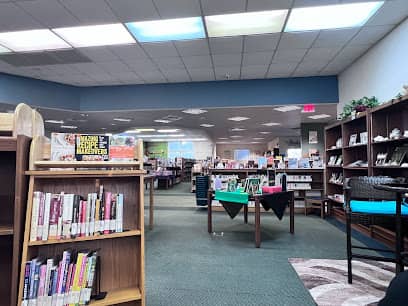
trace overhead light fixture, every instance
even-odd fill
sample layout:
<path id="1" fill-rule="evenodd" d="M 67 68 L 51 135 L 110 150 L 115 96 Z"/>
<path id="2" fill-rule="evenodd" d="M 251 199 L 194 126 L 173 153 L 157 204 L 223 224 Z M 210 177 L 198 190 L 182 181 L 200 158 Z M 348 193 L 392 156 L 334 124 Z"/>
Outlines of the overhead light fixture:
<path id="1" fill-rule="evenodd" d="M 157 130 L 153 128 L 152 128 L 136 128 L 135 130 L 139 132 L 153 132 Z"/>
<path id="2" fill-rule="evenodd" d="M 53 29 L 53 31 L 73 46 L 78 48 L 80 47 L 103 46 L 123 44 L 132 44 L 136 43 L 134 39 L 126 29 L 123 24 L 119 23 L 114 24 L 109 24 L 97 25 L 83 26 L 59 28 Z"/>
<path id="3" fill-rule="evenodd" d="M 192 108 L 188 109 L 181 111 L 184 113 L 196 115 L 204 113 L 208 112 L 207 111 L 202 109 L 195 108 Z"/>
<path id="4" fill-rule="evenodd" d="M 127 130 L 123 133 L 140 133 L 140 131 L 133 129 L 131 130 Z"/>
<path id="5" fill-rule="evenodd" d="M 180 130 L 178 129 L 160 129 L 156 131 L 159 133 L 172 133 L 177 132 Z"/>
<path id="6" fill-rule="evenodd" d="M 155 120 L 154 121 L 154 122 L 161 123 L 165 123 L 166 124 L 172 122 L 169 120 L 161 119 L 157 119 Z"/>
<path id="7" fill-rule="evenodd" d="M 263 123 L 262 125 L 270 127 L 271 126 L 277 126 L 282 125 L 280 123 L 270 122 L 268 123 Z"/>
<path id="8" fill-rule="evenodd" d="M 205 128 L 214 127 L 214 125 L 212 124 L 200 124 L 201 127 L 207 127 Z"/>
<path id="9" fill-rule="evenodd" d="M 320 114 L 316 115 L 308 116 L 308 118 L 315 119 L 315 120 L 318 119 L 328 118 L 332 116 L 331 115 L 325 114 Z"/>
<path id="10" fill-rule="evenodd" d="M 235 116 L 235 117 L 228 118 L 228 120 L 233 121 L 239 122 L 240 121 L 244 121 L 249 119 L 251 118 L 239 116 Z"/>
<path id="11" fill-rule="evenodd" d="M 181 18 L 149 21 L 131 22 L 125 24 L 134 37 L 140 42 L 154 42 L 182 40 L 188 40 L 205 38 L 205 32 L 203 22 L 201 17 L 190 17 L 186 18 Z"/>
<path id="12" fill-rule="evenodd" d="M 251 144 L 260 144 L 262 142 L 251 142 Z"/>
<path id="13" fill-rule="evenodd" d="M 266 134 L 264 135 L 269 134 L 272 132 L 266 131 L 262 131 L 258 133 L 262 134 Z"/>
<path id="14" fill-rule="evenodd" d="M 113 136 L 113 134 L 111 133 L 105 133 L 105 136 Z"/>
<path id="15" fill-rule="evenodd" d="M 131 120 L 132 119 L 122 118 L 115 118 L 112 120 L 120 122 L 130 122 Z"/>
<path id="16" fill-rule="evenodd" d="M 232 140 L 231 142 L 235 143 L 239 143 L 241 141 L 239 140 Z"/>
<path id="17" fill-rule="evenodd" d="M 238 135 L 232 135 L 229 137 L 234 138 L 241 138 L 244 136 Z"/>
<path id="18" fill-rule="evenodd" d="M 69 44 L 49 30 L 47 29 L 38 29 L 36 30 L 17 31 L 11 32 L 6 32 L 0 33 L 0 44 L 10 50 L 17 52 L 42 51 L 47 50 L 67 49 L 72 48 Z"/>
<path id="19" fill-rule="evenodd" d="M 48 119 L 50 120 L 45 120 L 46 123 L 61 124 L 65 123 L 64 122 L 63 120 L 58 120 Z"/>
<path id="20" fill-rule="evenodd" d="M 369 2 L 364 2 L 332 5 L 318 6 L 297 8 L 293 8 L 290 15 L 284 32 L 321 30 L 326 29 L 334 29 L 356 27 L 362 26 L 376 13 L 379 8 L 383 5 L 384 1 Z"/>
<path id="21" fill-rule="evenodd" d="M 204 138 L 186 138 L 174 139 L 156 138 L 152 138 L 154 139 L 149 139 L 150 142 L 178 142 L 195 141 L 208 141 L 208 139 Z"/>
<path id="22" fill-rule="evenodd" d="M 281 32 L 288 12 L 288 10 L 273 10 L 269 11 L 250 12 L 231 14 L 219 15 L 205 16 L 205 20 L 208 34 L 209 37 L 238 36 Z"/>
<path id="23" fill-rule="evenodd" d="M 220 137 L 217 139 L 224 140 L 228 140 L 228 138 L 224 137 Z"/>
<path id="24" fill-rule="evenodd" d="M 66 129 L 77 129 L 77 126 L 69 125 L 62 125 L 59 127 Z"/>
<path id="25" fill-rule="evenodd" d="M 233 132 L 245 131 L 247 129 L 243 128 L 233 128 L 229 130 Z"/>
<path id="26" fill-rule="evenodd" d="M 106 128 L 104 127 L 102 127 L 101 130 L 106 130 Z"/>
<path id="27" fill-rule="evenodd" d="M 7 53 L 13 52 L 11 50 L 0 45 L 0 54 Z"/>
<path id="28" fill-rule="evenodd" d="M 262 140 L 266 138 L 261 137 L 256 137 L 252 139 L 257 140 Z"/>
<path id="29" fill-rule="evenodd" d="M 144 134 L 145 135 L 139 135 L 136 137 L 143 138 L 149 138 L 166 137 L 183 137 L 186 135 L 182 134 L 167 134 L 169 135 L 164 134 L 158 135 L 160 134 L 152 134 L 148 135 Z"/>
<path id="30" fill-rule="evenodd" d="M 295 105 L 287 105 L 289 106 L 285 106 L 274 108 L 274 110 L 282 112 L 286 112 L 300 109 L 300 107 Z"/>

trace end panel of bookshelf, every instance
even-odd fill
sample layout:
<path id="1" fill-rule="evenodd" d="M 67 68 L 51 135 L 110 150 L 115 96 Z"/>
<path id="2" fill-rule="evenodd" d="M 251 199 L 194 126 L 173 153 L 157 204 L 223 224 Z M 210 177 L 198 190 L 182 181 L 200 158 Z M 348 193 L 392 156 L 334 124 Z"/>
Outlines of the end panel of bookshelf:
<path id="1" fill-rule="evenodd" d="M 0 257 L 0 270 L 2 274 L 0 290 L 0 306 L 11 306 L 10 296 L 11 284 L 12 283 L 11 278 L 11 271 L 12 267 L 10 263 L 11 263 L 13 255 L 12 252 L 12 236 L 0 236 L 0 250 L 1 248 Z"/>
<path id="2" fill-rule="evenodd" d="M 140 289 L 136 287 L 129 287 L 131 288 L 127 288 L 116 290 L 112 290 L 108 292 L 105 299 L 96 301 L 91 301 L 90 305 L 95 306 L 108 306 L 113 304 L 130 305 L 141 305 L 138 303 L 129 303 L 131 302 L 135 302 L 140 301 L 142 297 Z M 122 304 L 125 303 L 127 304 Z"/>

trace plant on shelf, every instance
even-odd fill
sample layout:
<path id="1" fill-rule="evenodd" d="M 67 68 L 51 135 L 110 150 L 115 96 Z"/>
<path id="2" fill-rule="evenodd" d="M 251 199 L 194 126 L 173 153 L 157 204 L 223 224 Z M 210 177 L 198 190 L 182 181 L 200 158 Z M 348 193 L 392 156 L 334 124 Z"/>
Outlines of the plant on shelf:
<path id="1" fill-rule="evenodd" d="M 354 116 L 361 112 L 365 112 L 364 111 L 369 108 L 372 108 L 379 105 L 378 99 L 374 96 L 370 98 L 364 97 L 358 100 L 353 100 L 349 103 L 344 106 L 341 116 L 342 119 L 345 119 L 351 116 Z"/>

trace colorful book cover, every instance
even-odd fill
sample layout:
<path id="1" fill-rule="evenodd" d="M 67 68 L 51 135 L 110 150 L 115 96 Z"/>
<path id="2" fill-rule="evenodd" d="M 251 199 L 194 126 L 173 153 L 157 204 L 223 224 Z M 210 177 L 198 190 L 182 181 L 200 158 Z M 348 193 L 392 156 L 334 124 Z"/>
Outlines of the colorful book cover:
<path id="1" fill-rule="evenodd" d="M 30 287 L 29 289 L 30 283 L 30 273 L 31 261 L 27 261 L 25 265 L 24 281 L 23 294 L 23 301 L 27 300 L 29 299 Z"/>
<path id="2" fill-rule="evenodd" d="M 50 203 L 50 209 L 49 230 L 49 236 L 48 238 L 53 240 L 57 239 L 58 221 L 58 220 L 60 213 L 60 195 L 58 194 L 53 194 Z"/>
<path id="3" fill-rule="evenodd" d="M 100 232 L 100 219 L 99 221 L 100 215 L 100 200 L 98 199 L 96 199 L 95 204 L 95 227 L 94 232 L 95 234 L 99 234 Z"/>
<path id="4" fill-rule="evenodd" d="M 111 204 L 110 227 L 110 233 L 114 233 L 116 230 L 116 218 L 117 200 L 117 196 L 116 194 L 112 194 Z"/>
<path id="5" fill-rule="evenodd" d="M 81 161 L 109 161 L 109 136 L 101 135 L 77 135 L 75 139 L 75 156 L 76 160 Z"/>
<path id="6" fill-rule="evenodd" d="M 110 137 L 109 156 L 110 160 L 119 161 L 130 161 L 134 160 L 135 156 L 135 140 L 133 136 L 114 135 Z"/>
<path id="7" fill-rule="evenodd" d="M 51 133 L 51 161 L 70 161 L 75 160 L 75 138 L 76 134 L 68 133 Z"/>
<path id="8" fill-rule="evenodd" d="M 117 195 L 116 218 L 116 232 L 123 232 L 123 194 L 119 194 Z"/>
<path id="9" fill-rule="evenodd" d="M 111 192 L 105 192 L 104 197 L 105 201 L 104 218 L 104 234 L 109 234 L 110 232 L 110 226 L 111 208 L 111 199 L 112 195 Z"/>
<path id="10" fill-rule="evenodd" d="M 44 216 L 44 222 L 43 227 L 42 240 L 44 241 L 48 240 L 49 230 L 49 225 L 50 211 L 51 195 L 52 197 L 51 193 L 46 193 L 45 196 Z"/>

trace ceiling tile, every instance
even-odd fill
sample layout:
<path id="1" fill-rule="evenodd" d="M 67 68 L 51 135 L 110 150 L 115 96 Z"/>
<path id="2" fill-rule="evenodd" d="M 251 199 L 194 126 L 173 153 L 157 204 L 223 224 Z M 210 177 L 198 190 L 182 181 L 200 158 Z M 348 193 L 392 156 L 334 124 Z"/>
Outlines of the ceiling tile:
<path id="1" fill-rule="evenodd" d="M 249 66 L 242 66 L 241 71 L 241 78 L 244 79 L 260 79 L 264 78 L 268 67 L 267 65 L 251 65 Z"/>
<path id="2" fill-rule="evenodd" d="M 201 0 L 204 15 L 214 15 L 232 13 L 244 12 L 246 7 L 246 0 L 233 0 L 235 1 L 227 0 Z"/>
<path id="3" fill-rule="evenodd" d="M 244 43 L 244 52 L 248 53 L 249 52 L 258 52 L 275 50 L 279 41 L 279 39 L 281 34 L 279 33 L 274 33 L 276 34 L 255 35 L 251 35 L 245 36 Z"/>
<path id="4" fill-rule="evenodd" d="M 240 78 L 240 68 L 236 66 L 226 67 L 218 67 L 216 66 L 215 68 L 216 80 L 235 80 Z"/>
<path id="5" fill-rule="evenodd" d="M 228 37 L 210 38 L 209 41 L 210 45 L 211 53 L 216 54 L 222 54 L 241 53 L 242 51 L 243 37 L 241 36 L 238 36 L 234 37 Z"/>
<path id="6" fill-rule="evenodd" d="M 192 68 L 194 69 L 189 69 L 189 73 L 191 77 L 192 81 L 206 81 L 215 80 L 214 75 L 214 70 L 205 68 L 204 69 L 200 69 Z"/>
<path id="7" fill-rule="evenodd" d="M 313 43 L 317 36 L 319 32 L 317 31 L 308 31 L 310 32 L 288 33 L 283 33 L 278 47 L 280 49 L 305 48 L 309 48 Z"/>
<path id="8" fill-rule="evenodd" d="M 371 46 L 372 45 L 360 45 L 356 46 L 348 46 L 343 49 L 335 58 L 335 60 L 345 61 L 346 60 L 351 60 L 353 61 L 365 53 Z"/>
<path id="9" fill-rule="evenodd" d="M 352 59 L 340 59 L 336 60 L 335 58 L 335 60 L 329 63 L 322 71 L 324 73 L 328 73 L 328 72 L 337 74 L 341 72 L 349 66 L 353 61 Z"/>
<path id="10" fill-rule="evenodd" d="M 90 59 L 90 60 L 99 62 L 106 61 L 113 61 L 118 59 L 118 57 L 111 52 L 107 47 L 88 47 L 86 48 L 78 48 L 77 50 L 82 54 Z"/>
<path id="11" fill-rule="evenodd" d="M 167 81 L 166 79 L 160 71 L 156 69 L 157 70 L 151 70 L 143 72 L 143 74 L 141 74 L 141 77 L 145 82 L 150 83 L 167 83 Z"/>
<path id="12" fill-rule="evenodd" d="M 185 68 L 183 63 L 179 57 L 163 57 L 161 58 L 156 58 L 153 60 L 162 71 L 166 70 L 177 69 L 182 69 L 184 70 Z"/>
<path id="13" fill-rule="evenodd" d="M 304 62 L 300 63 L 298 67 L 296 69 L 293 74 L 293 76 L 314 76 L 319 74 L 322 69 L 326 66 L 328 62 L 316 61 L 310 61 L 308 62 Z"/>
<path id="14" fill-rule="evenodd" d="M 359 33 L 352 39 L 348 45 L 354 46 L 355 45 L 373 44 L 375 43 L 382 38 L 391 31 L 394 27 L 394 25 L 385 25 L 381 26 L 373 26 L 363 27 Z"/>
<path id="15" fill-rule="evenodd" d="M 186 82 L 190 81 L 190 78 L 186 70 L 184 69 L 173 69 L 169 70 L 162 70 L 163 75 L 166 77 L 169 82 Z"/>
<path id="16" fill-rule="evenodd" d="M 115 78 L 119 79 L 121 81 L 126 81 L 124 82 L 131 81 L 140 81 L 140 79 L 136 73 L 132 72 L 111 72 L 110 74 Z"/>
<path id="17" fill-rule="evenodd" d="M 291 77 L 291 74 L 293 73 L 275 73 L 271 72 L 273 73 L 268 73 L 267 77 L 270 78 L 287 78 Z"/>
<path id="18" fill-rule="evenodd" d="M 304 59 L 304 61 L 317 61 L 315 60 L 329 61 L 339 52 L 340 48 L 312 48 L 310 49 L 309 49 Z"/>
<path id="19" fill-rule="evenodd" d="M 297 65 L 296 63 L 272 63 L 269 68 L 268 75 L 269 76 L 271 76 L 273 74 L 290 74 L 293 72 Z"/>
<path id="20" fill-rule="evenodd" d="M 174 0 L 170 1 L 166 0 L 154 0 L 154 2 L 160 15 L 163 19 L 168 18 L 193 17 L 201 16 L 199 0 Z"/>
<path id="21" fill-rule="evenodd" d="M 242 58 L 241 54 L 214 54 L 213 57 L 214 65 L 218 67 L 227 66 L 227 67 L 234 66 L 238 67 L 239 68 L 241 64 L 241 58 Z"/>
<path id="22" fill-rule="evenodd" d="M 83 73 L 90 74 L 105 74 L 105 72 L 101 67 L 94 63 L 83 63 L 79 64 L 73 64 L 77 69 L 79 71 Z"/>
<path id="23" fill-rule="evenodd" d="M 270 63 L 273 53 L 274 52 L 256 52 L 252 53 L 244 53 L 243 56 L 243 61 L 242 65 L 245 66 L 256 66 L 261 65 L 268 66 Z"/>
<path id="24" fill-rule="evenodd" d="M 153 58 L 158 57 L 162 57 L 179 56 L 177 50 L 172 42 L 162 42 L 158 43 L 144 43 L 141 45 L 148 54 Z"/>
<path id="25" fill-rule="evenodd" d="M 267 0 L 248 0 L 247 10 L 250 11 L 259 11 L 272 10 L 289 9 L 291 6 L 291 1 L 285 0 L 273 0 L 275 1 Z"/>
<path id="26" fill-rule="evenodd" d="M 149 59 L 144 59 L 142 60 L 138 60 L 124 61 L 130 69 L 138 73 L 152 70 L 157 70 L 157 66 Z"/>
<path id="27" fill-rule="evenodd" d="M 130 68 L 126 65 L 120 61 L 113 61 L 111 62 L 103 62 L 97 63 L 102 69 L 108 73 L 115 72 L 129 72 L 130 70 Z"/>
<path id="28" fill-rule="evenodd" d="M 326 30 L 322 30 L 313 45 L 314 48 L 329 47 L 336 47 L 345 45 L 359 30 L 359 28 L 354 28 L 352 29 L 346 29 Z"/>
<path id="29" fill-rule="evenodd" d="M 37 0 L 33 1 L 21 1 L 16 4 L 32 16 L 38 20 L 45 26 L 51 28 L 59 27 L 72 26 L 77 25 L 78 21 L 66 8 L 57 1 L 53 0 Z"/>
<path id="30" fill-rule="evenodd" d="M 338 4 L 342 1 L 338 0 L 294 0 L 293 8 L 294 7 L 301 7 L 314 6 L 329 5 L 334 4 Z"/>
<path id="31" fill-rule="evenodd" d="M 98 0 L 64 0 L 62 3 L 67 9 L 83 23 L 114 23 L 119 22 L 117 18 L 106 2 Z"/>
<path id="32" fill-rule="evenodd" d="M 400 23 L 404 19 L 408 16 L 408 6 L 406 0 L 394 0 L 392 1 L 387 1 L 367 23 L 366 26 L 387 25 L 395 25 Z"/>
<path id="33" fill-rule="evenodd" d="M 207 40 L 205 39 L 197 39 L 197 40 L 175 41 L 174 43 L 181 56 L 206 55 L 210 53 Z"/>
<path id="34" fill-rule="evenodd" d="M 301 61 L 305 54 L 307 50 L 308 49 L 278 49 L 276 52 L 273 60 L 279 62 L 283 61 L 286 62 L 297 62 Z"/>
<path id="35" fill-rule="evenodd" d="M 25 30 L 43 28 L 40 22 L 36 20 L 15 4 L 10 2 L 11 3 L 0 3 L 0 32 L 11 31 Z"/>
<path id="36" fill-rule="evenodd" d="M 145 20 L 150 20 L 159 19 L 160 17 L 156 9 L 152 0 L 107 0 L 107 2 L 114 12 L 122 22 L 140 21 Z"/>
<path id="37" fill-rule="evenodd" d="M 127 60 L 144 59 L 148 58 L 144 51 L 139 45 L 135 44 L 133 45 L 126 45 L 108 46 L 109 50 L 119 58 L 126 61 Z"/>
<path id="38" fill-rule="evenodd" d="M 212 67 L 212 63 L 211 58 L 209 55 L 199 55 L 195 56 L 190 56 L 182 57 L 182 59 L 184 63 L 188 69 L 193 68 L 210 68 Z"/>

